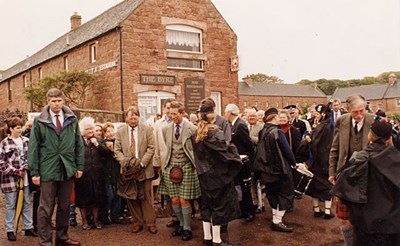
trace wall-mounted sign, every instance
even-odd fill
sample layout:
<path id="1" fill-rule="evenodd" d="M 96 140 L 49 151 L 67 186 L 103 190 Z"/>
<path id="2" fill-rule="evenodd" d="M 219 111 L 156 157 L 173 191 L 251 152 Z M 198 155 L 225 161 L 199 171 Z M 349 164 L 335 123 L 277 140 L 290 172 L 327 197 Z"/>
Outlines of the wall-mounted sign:
<path id="1" fill-rule="evenodd" d="M 167 75 L 147 75 L 141 74 L 140 77 L 140 82 L 141 84 L 156 85 L 175 85 L 175 76 Z"/>
<path id="2" fill-rule="evenodd" d="M 186 78 L 185 81 L 185 102 L 186 112 L 190 114 L 191 113 L 196 113 L 196 111 L 199 107 L 199 105 L 202 99 L 204 99 L 205 95 L 205 83 L 204 79 L 198 78 Z"/>
<path id="3" fill-rule="evenodd" d="M 239 71 L 239 60 L 238 56 L 232 56 L 231 59 L 231 70 L 232 72 Z"/>
<path id="4" fill-rule="evenodd" d="M 103 70 L 110 68 L 115 67 L 117 66 L 117 62 L 116 61 L 113 61 L 103 64 L 100 65 L 86 70 L 87 73 L 91 74 L 102 71 Z"/>

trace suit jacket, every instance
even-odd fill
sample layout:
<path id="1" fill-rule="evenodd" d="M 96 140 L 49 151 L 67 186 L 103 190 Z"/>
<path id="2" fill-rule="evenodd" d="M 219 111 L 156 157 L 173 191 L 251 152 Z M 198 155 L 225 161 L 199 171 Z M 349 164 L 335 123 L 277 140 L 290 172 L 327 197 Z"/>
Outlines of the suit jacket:
<path id="1" fill-rule="evenodd" d="M 163 138 L 162 132 L 162 128 L 167 125 L 168 125 L 165 114 L 161 119 L 157 120 L 154 126 L 155 153 L 154 156 L 154 163 L 153 163 L 155 167 L 160 167 L 162 168 L 166 163 L 164 157 L 165 157 L 165 153 L 167 148 Z"/>
<path id="2" fill-rule="evenodd" d="M 195 162 L 193 150 L 193 145 L 191 140 L 191 136 L 196 133 L 197 127 L 191 123 L 185 120 L 183 120 L 181 135 L 183 148 L 185 153 L 195 168 Z M 165 166 L 164 164 L 163 169 L 164 171 L 165 167 L 169 165 L 171 155 L 172 147 L 172 142 L 174 134 L 174 123 L 172 122 L 162 128 L 162 132 L 164 141 L 166 145 L 166 150 L 164 154 L 164 157 L 162 157 L 165 161 Z"/>
<path id="3" fill-rule="evenodd" d="M 150 179 L 154 177 L 154 171 L 152 161 L 155 149 L 154 142 L 154 135 L 152 127 L 142 123 L 138 123 L 138 144 L 137 142 L 138 149 L 138 157 L 143 165 L 145 169 L 145 179 Z M 115 138 L 115 144 L 114 151 L 115 157 L 120 163 L 122 168 L 124 164 L 124 160 L 131 157 L 130 154 L 130 145 L 129 136 L 130 134 L 128 125 L 123 125 L 117 132 Z"/>
<path id="4" fill-rule="evenodd" d="M 338 119 L 335 123 L 334 136 L 332 146 L 330 153 L 329 162 L 329 176 L 335 176 L 336 172 L 340 168 L 346 163 L 349 158 L 350 136 L 352 125 L 351 118 L 352 120 L 351 114 L 345 114 L 338 118 Z M 368 144 L 368 134 L 370 130 L 371 125 L 374 121 L 374 116 L 367 113 L 364 118 L 364 121 L 362 129 L 363 138 L 362 149 L 366 148 Z"/>
<path id="5" fill-rule="evenodd" d="M 248 155 L 250 159 L 252 159 L 254 152 L 254 151 L 248 128 L 245 122 L 239 117 L 235 122 L 231 129 L 232 133 L 232 141 L 235 145 L 237 148 L 240 155 Z"/>
<path id="6" fill-rule="evenodd" d="M 251 140 L 254 146 L 258 144 L 259 133 L 263 128 L 264 124 L 260 122 L 257 121 L 255 125 L 252 128 L 248 123 L 249 132 Z"/>

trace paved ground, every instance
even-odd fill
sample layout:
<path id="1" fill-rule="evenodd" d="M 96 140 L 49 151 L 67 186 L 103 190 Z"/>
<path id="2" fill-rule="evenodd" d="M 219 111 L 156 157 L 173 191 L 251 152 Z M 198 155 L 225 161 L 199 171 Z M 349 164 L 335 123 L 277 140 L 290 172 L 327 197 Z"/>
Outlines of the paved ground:
<path id="1" fill-rule="evenodd" d="M 274 232 L 270 230 L 271 218 L 269 211 L 258 216 L 254 222 L 250 223 L 239 220 L 230 223 L 229 228 L 229 233 L 223 235 L 224 239 L 228 237 L 230 242 L 235 246 L 258 245 L 277 245 L 281 246 L 292 245 L 322 245 L 329 246 L 344 245 L 338 227 L 338 220 L 335 218 L 326 222 L 323 218 L 313 218 L 311 208 L 311 200 L 308 196 L 300 200 L 296 200 L 294 212 L 286 215 L 284 220 L 294 227 L 294 232 L 289 234 Z M 109 246 L 116 245 L 161 245 L 166 246 L 185 245 L 189 246 L 196 245 L 202 245 L 202 223 L 196 219 L 193 220 L 193 229 L 194 239 L 188 242 L 184 242 L 177 238 L 170 237 L 171 229 L 164 226 L 170 218 L 159 218 L 157 222 L 159 233 L 155 235 L 151 235 L 147 231 L 143 231 L 138 234 L 129 233 L 130 224 L 112 225 L 99 229 L 87 231 L 82 231 L 80 225 L 70 228 L 70 234 L 71 238 L 78 240 L 84 245 L 105 245 Z M 38 245 L 37 239 L 25 237 L 21 231 L 18 233 L 16 242 L 9 242 L 6 237 L 4 221 L 5 198 L 3 193 L 0 197 L 0 245 L 4 246 L 13 245 Z"/>

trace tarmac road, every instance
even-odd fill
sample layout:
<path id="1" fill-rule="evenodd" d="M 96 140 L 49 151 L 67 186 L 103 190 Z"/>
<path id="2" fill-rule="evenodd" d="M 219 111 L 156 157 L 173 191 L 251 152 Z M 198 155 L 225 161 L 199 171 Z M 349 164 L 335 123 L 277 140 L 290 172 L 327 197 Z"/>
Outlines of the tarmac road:
<path id="1" fill-rule="evenodd" d="M 242 220 L 236 220 L 229 224 L 228 234 L 222 234 L 223 239 L 228 237 L 231 243 L 236 246 L 257 245 L 277 245 L 282 246 L 291 245 L 295 246 L 305 245 L 309 246 L 318 245 L 330 246 L 343 245 L 342 237 L 339 230 L 339 221 L 335 218 L 331 220 L 325 220 L 322 218 L 314 218 L 312 212 L 312 203 L 310 197 L 305 197 L 300 200 L 295 200 L 295 208 L 293 212 L 286 215 L 284 219 L 288 224 L 294 227 L 294 233 L 284 233 L 274 232 L 270 230 L 271 220 L 271 216 L 270 209 L 263 213 L 257 216 L 255 221 L 249 223 Z M 174 238 L 170 236 L 172 229 L 165 226 L 170 218 L 161 218 L 157 220 L 158 234 L 153 235 L 144 230 L 136 235 L 130 232 L 130 224 L 112 225 L 106 226 L 101 229 L 94 229 L 87 231 L 82 230 L 79 223 L 77 227 L 70 227 L 70 237 L 75 240 L 79 240 L 82 245 L 89 246 L 93 245 L 97 246 L 130 245 L 143 245 L 147 246 L 158 245 L 168 246 L 183 245 L 191 246 L 196 245 L 202 245 L 203 234 L 201 221 L 194 219 L 192 220 L 193 240 L 184 243 L 180 238 Z M 25 237 L 21 231 L 18 232 L 16 242 L 8 242 L 6 235 L 4 218 L 5 204 L 5 197 L 3 194 L 0 199 L 0 245 L 5 246 L 18 245 L 38 245 L 38 238 Z"/>

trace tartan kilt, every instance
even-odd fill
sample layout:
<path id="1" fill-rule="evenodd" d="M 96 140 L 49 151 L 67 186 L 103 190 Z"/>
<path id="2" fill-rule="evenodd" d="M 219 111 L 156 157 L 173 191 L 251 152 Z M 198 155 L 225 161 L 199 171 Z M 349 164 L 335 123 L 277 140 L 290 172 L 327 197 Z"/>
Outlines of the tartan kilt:
<path id="1" fill-rule="evenodd" d="M 170 162 L 165 168 L 162 174 L 160 184 L 158 190 L 159 193 L 163 195 L 167 195 L 172 198 L 175 197 L 179 197 L 185 199 L 198 199 L 201 195 L 200 185 L 196 171 L 191 162 L 186 162 L 182 163 L 178 162 Z M 172 167 L 176 166 L 183 168 L 183 180 L 180 184 L 176 184 L 171 182 L 169 174 Z"/>
<path id="2" fill-rule="evenodd" d="M 337 203 L 336 212 L 337 218 L 344 220 L 349 220 L 349 212 L 350 212 L 347 206 L 348 205 L 343 204 L 339 198 L 337 198 Z"/>

